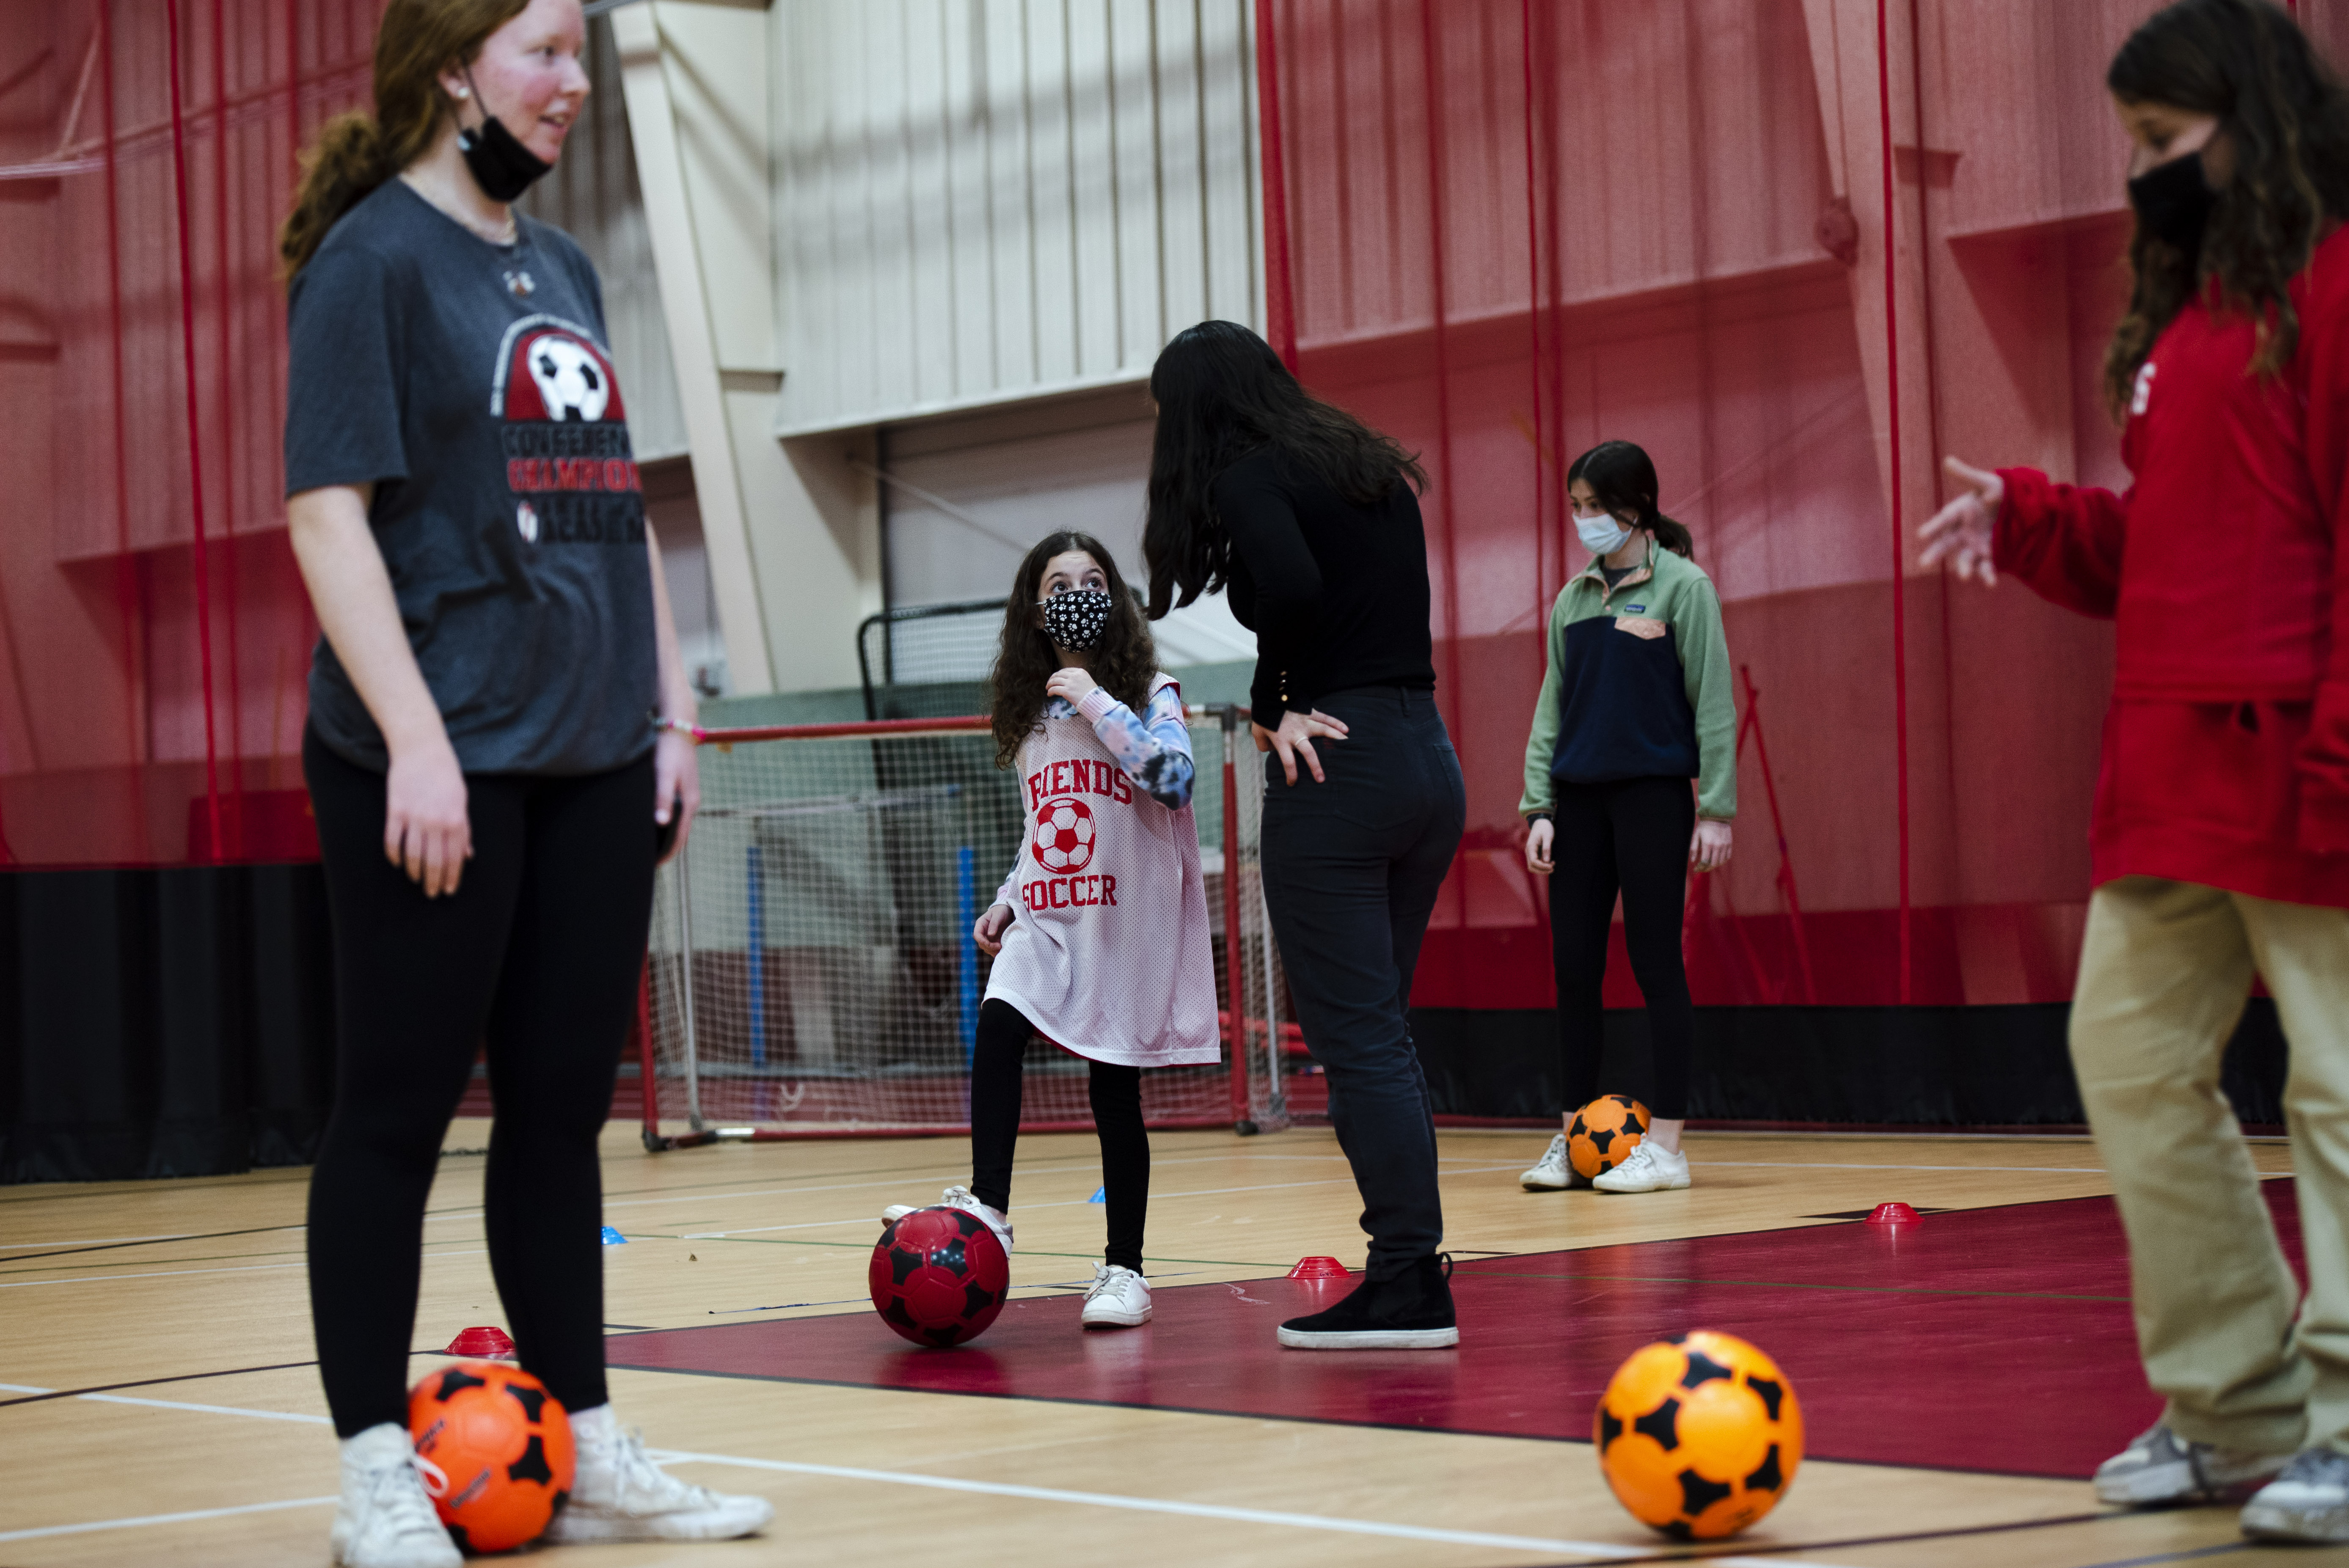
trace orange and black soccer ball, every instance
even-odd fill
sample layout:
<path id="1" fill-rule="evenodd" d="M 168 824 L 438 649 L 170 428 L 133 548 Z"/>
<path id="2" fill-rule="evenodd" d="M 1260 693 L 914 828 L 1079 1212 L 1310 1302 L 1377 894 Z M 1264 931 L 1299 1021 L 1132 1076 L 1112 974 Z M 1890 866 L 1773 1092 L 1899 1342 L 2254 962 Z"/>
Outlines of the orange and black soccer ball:
<path id="1" fill-rule="evenodd" d="M 1651 1119 L 1646 1107 L 1626 1095 L 1604 1095 L 1578 1109 L 1568 1130 L 1568 1159 L 1574 1171 L 1587 1181 L 1619 1165 L 1645 1137 Z"/>
<path id="2" fill-rule="evenodd" d="M 470 1360 L 431 1374 L 415 1384 L 409 1395 L 409 1429 L 417 1452 L 440 1473 L 425 1472 L 440 1516 L 460 1549 L 477 1553 L 502 1552 L 523 1545 L 542 1535 L 570 1496 L 575 1474 L 575 1449 L 567 1414 L 539 1380 L 517 1367 Z"/>
<path id="3" fill-rule="evenodd" d="M 1746 1528 L 1768 1512 L 1790 1487 L 1803 1454 L 1803 1421 L 1795 1391 L 1774 1362 L 1753 1345 L 1723 1333 L 1698 1331 L 1636 1351 L 1614 1374 L 1594 1414 L 1594 1439 L 1603 1471 L 1614 1494 L 1634 1516 L 1679 1541 L 1719 1539 Z"/>
<path id="4" fill-rule="evenodd" d="M 869 1295 L 883 1321 L 902 1336 L 925 1346 L 947 1347 L 973 1339 L 997 1317 L 1009 1295 L 1009 1260 L 999 1240 L 983 1220 L 965 1209 L 939 1205 L 912 1211 L 887 1226 L 874 1251 L 868 1274 Z"/>

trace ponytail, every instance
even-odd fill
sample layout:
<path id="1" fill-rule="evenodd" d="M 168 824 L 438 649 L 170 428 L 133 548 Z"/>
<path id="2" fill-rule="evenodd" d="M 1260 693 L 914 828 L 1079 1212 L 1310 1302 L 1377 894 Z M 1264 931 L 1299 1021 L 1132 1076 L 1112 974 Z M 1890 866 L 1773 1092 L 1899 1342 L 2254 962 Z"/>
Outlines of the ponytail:
<path id="1" fill-rule="evenodd" d="M 1658 481 L 1652 461 L 1641 448 L 1627 441 L 1608 439 L 1580 455 L 1570 467 L 1566 480 L 1569 486 L 1578 479 L 1588 482 L 1599 503 L 1611 512 L 1635 512 L 1638 526 L 1650 531 L 1665 548 L 1690 559 L 1693 556 L 1692 534 L 1685 525 L 1661 513 L 1658 505 Z"/>
<path id="2" fill-rule="evenodd" d="M 294 208 L 281 227 L 278 242 L 281 277 L 289 282 L 310 259 L 335 222 L 355 204 L 398 171 L 387 166 L 382 129 L 374 118 L 364 111 L 351 111 L 327 121 L 301 157 L 301 176 Z"/>
<path id="3" fill-rule="evenodd" d="M 326 122 L 301 158 L 302 175 L 293 210 L 279 231 L 280 277 L 288 282 L 309 262 L 335 223 L 359 201 L 424 155 L 431 147 L 450 108 L 437 81 L 440 73 L 452 64 L 471 62 L 487 38 L 524 9 L 528 0 L 388 0 L 378 32 L 373 63 L 375 110 L 348 112 Z"/>
<path id="4" fill-rule="evenodd" d="M 1691 531 L 1683 524 L 1651 508 L 1642 523 L 1665 548 L 1686 558 L 1693 559 L 1693 542 Z"/>

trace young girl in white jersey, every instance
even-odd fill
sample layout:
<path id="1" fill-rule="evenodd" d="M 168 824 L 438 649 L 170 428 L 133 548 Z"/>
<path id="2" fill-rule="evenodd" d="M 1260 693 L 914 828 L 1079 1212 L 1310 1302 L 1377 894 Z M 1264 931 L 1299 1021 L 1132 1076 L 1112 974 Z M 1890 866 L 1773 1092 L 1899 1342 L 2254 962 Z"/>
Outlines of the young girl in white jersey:
<path id="1" fill-rule="evenodd" d="M 1027 829 L 1012 872 L 973 932 L 978 945 L 995 959 L 978 1019 L 971 1072 L 973 1178 L 942 1201 L 980 1215 L 1010 1250 L 1009 1185 L 1021 1105 L 1023 1057 L 1032 1034 L 1090 1060 L 1090 1098 L 1101 1144 L 1108 1240 L 1081 1316 L 1086 1328 L 1137 1326 L 1151 1318 L 1150 1290 L 1141 1272 L 1150 1156 L 1141 1108 L 1140 1068 L 1218 1062 L 1220 1047 L 1207 910 L 1191 796 L 1195 771 L 1179 687 L 1155 666 L 1154 646 L 1141 605 L 1121 579 L 1112 554 L 1088 535 L 1062 531 L 1038 542 L 1019 568 L 990 686 L 999 767 L 1017 765 Z M 893 1205 L 885 1222 L 911 1211 Z"/>

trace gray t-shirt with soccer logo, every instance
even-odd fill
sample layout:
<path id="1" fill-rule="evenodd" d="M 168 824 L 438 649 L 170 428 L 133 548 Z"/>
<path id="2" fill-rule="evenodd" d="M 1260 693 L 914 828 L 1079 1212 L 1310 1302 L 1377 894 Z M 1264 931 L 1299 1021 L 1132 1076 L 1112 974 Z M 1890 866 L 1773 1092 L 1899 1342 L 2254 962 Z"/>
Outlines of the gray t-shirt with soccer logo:
<path id="1" fill-rule="evenodd" d="M 624 766 L 651 748 L 657 686 L 654 618 L 641 487 L 605 339 L 600 288 L 591 264 L 566 234 L 523 215 L 515 244 L 486 242 L 394 178 L 361 201 L 337 222 L 291 286 L 286 491 L 373 483 L 369 518 L 412 648 L 465 771 L 575 775 Z M 332 751 L 378 771 L 388 765 L 382 735 L 323 636 L 309 677 L 311 723 Z"/>

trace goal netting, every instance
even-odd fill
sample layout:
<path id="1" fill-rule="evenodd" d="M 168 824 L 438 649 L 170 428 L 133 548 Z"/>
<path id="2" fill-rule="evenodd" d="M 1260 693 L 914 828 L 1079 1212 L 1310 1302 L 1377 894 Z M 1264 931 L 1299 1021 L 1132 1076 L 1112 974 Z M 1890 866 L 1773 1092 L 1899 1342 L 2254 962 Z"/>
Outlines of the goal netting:
<path id="1" fill-rule="evenodd" d="M 647 977 L 647 1144 L 665 1148 L 724 1137 L 947 1132 L 968 1128 L 968 1067 L 988 964 L 970 931 L 1011 866 L 1028 821 L 1014 773 L 997 769 L 984 718 L 947 718 L 709 732 L 699 749 L 702 805 L 687 849 L 658 877 Z M 1151 1070 L 1143 1075 L 1144 1114 L 1154 1127 L 1286 1126 L 1298 1056 L 1257 872 L 1261 773 L 1243 727 L 1227 710 L 1192 710 L 1195 795 L 1226 1046 L 1220 1064 Z M 1022 1127 L 1032 1131 L 1091 1127 L 1085 1062 L 1038 1039 L 1026 1057 Z M 1244 758 L 1226 750 L 1237 731 Z"/>

